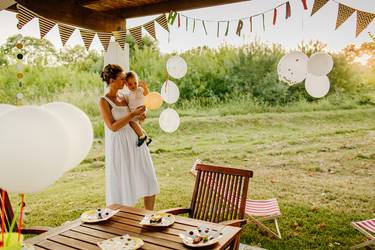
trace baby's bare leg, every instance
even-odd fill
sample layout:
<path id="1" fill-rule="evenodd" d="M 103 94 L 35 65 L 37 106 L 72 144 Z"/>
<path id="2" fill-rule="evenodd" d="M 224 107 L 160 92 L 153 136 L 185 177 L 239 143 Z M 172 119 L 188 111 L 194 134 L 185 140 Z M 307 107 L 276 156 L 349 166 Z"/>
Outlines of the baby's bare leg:
<path id="1" fill-rule="evenodd" d="M 140 125 L 139 124 L 139 123 L 132 121 L 129 122 L 130 125 L 138 136 L 139 137 L 143 137 L 144 135 L 143 131 Z"/>

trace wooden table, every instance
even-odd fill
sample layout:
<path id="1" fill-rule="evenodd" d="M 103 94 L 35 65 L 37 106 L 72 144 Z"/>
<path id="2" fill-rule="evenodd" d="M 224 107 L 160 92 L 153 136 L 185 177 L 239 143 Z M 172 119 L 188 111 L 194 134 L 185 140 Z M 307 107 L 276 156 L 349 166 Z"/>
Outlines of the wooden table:
<path id="1" fill-rule="evenodd" d="M 223 229 L 223 225 L 188 218 L 179 216 L 176 216 L 176 222 L 171 226 L 167 228 L 159 228 L 143 226 L 139 223 L 145 215 L 150 213 L 150 211 L 118 205 L 111 205 L 110 209 L 121 209 L 118 213 L 107 221 L 93 224 L 82 223 L 79 219 L 70 223 L 51 230 L 46 233 L 37 236 L 26 241 L 27 243 L 34 244 L 36 250 L 41 249 L 51 249 L 56 250 L 61 249 L 65 250 L 80 249 L 89 250 L 93 249 L 98 250 L 97 242 L 122 235 L 128 234 L 142 239 L 145 243 L 141 249 L 191 249 L 184 245 L 178 235 L 185 230 L 190 230 L 202 225 L 207 225 L 218 230 L 222 229 L 223 237 L 221 237 L 218 243 L 208 249 L 238 249 L 241 228 L 226 226 Z M 208 248 L 198 248 L 202 250 Z"/>

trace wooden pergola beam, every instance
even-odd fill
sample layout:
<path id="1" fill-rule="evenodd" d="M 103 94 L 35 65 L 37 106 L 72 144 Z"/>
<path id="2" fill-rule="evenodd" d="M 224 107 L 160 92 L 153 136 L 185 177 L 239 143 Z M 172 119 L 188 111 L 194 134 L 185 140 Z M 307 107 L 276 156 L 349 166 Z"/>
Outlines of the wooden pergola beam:
<path id="1" fill-rule="evenodd" d="M 32 11 L 44 17 L 54 21 L 68 24 L 97 31 L 108 32 L 125 29 L 125 19 L 122 17 L 114 15 L 110 13 L 101 12 L 93 10 L 83 7 L 75 0 L 50 0 L 46 1 L 42 0 L 17 0 L 17 2 Z"/>
<path id="2" fill-rule="evenodd" d="M 171 10 L 175 11 L 190 10 L 200 8 L 210 7 L 227 4 L 234 3 L 243 2 L 247 0 L 169 0 L 163 2 L 134 7 L 130 7 L 108 11 L 107 12 L 119 17 L 126 18 L 132 18 L 171 12 Z M 85 1 L 91 1 L 87 0 Z M 94 0 L 92 1 L 98 1 Z"/>

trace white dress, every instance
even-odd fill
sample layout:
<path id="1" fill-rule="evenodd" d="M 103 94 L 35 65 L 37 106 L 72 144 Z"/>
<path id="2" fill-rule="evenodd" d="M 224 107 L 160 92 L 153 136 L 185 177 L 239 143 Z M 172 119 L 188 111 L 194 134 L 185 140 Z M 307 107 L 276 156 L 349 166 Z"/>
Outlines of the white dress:
<path id="1" fill-rule="evenodd" d="M 135 205 L 139 198 L 158 194 L 160 190 L 157 181 L 155 171 L 150 153 L 148 147 L 144 144 L 138 148 L 137 144 L 138 136 L 128 124 L 115 132 L 105 127 L 105 136 L 106 190 L 106 204 L 120 204 L 130 206 Z M 111 111 L 114 119 L 118 120 L 128 115 L 130 113 L 128 106 L 118 106 L 108 98 L 104 97 L 112 107 Z"/>

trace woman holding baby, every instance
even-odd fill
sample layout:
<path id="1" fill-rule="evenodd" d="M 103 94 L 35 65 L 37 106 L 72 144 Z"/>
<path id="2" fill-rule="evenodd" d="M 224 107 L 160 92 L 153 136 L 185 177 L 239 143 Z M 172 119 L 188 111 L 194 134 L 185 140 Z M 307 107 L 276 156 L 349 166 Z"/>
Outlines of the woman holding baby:
<path id="1" fill-rule="evenodd" d="M 137 202 L 139 198 L 144 197 L 144 205 L 145 209 L 154 210 L 155 195 L 159 193 L 159 188 L 151 156 L 147 145 L 142 140 L 147 138 L 139 126 L 139 121 L 145 119 L 145 107 L 141 106 L 129 108 L 129 97 L 123 98 L 119 98 L 117 94 L 119 90 L 123 88 L 126 83 L 126 78 L 130 82 L 131 88 L 135 91 L 139 88 L 143 89 L 142 95 L 149 91 L 146 86 L 138 86 L 138 79 L 134 73 L 127 75 L 120 66 L 113 64 L 108 64 L 104 69 L 101 75 L 102 79 L 107 83 L 108 89 L 108 93 L 100 99 L 99 104 L 100 111 L 105 124 L 106 135 L 105 142 L 106 184 L 106 201 L 107 205 L 114 204 L 119 204 L 132 206 Z"/>

